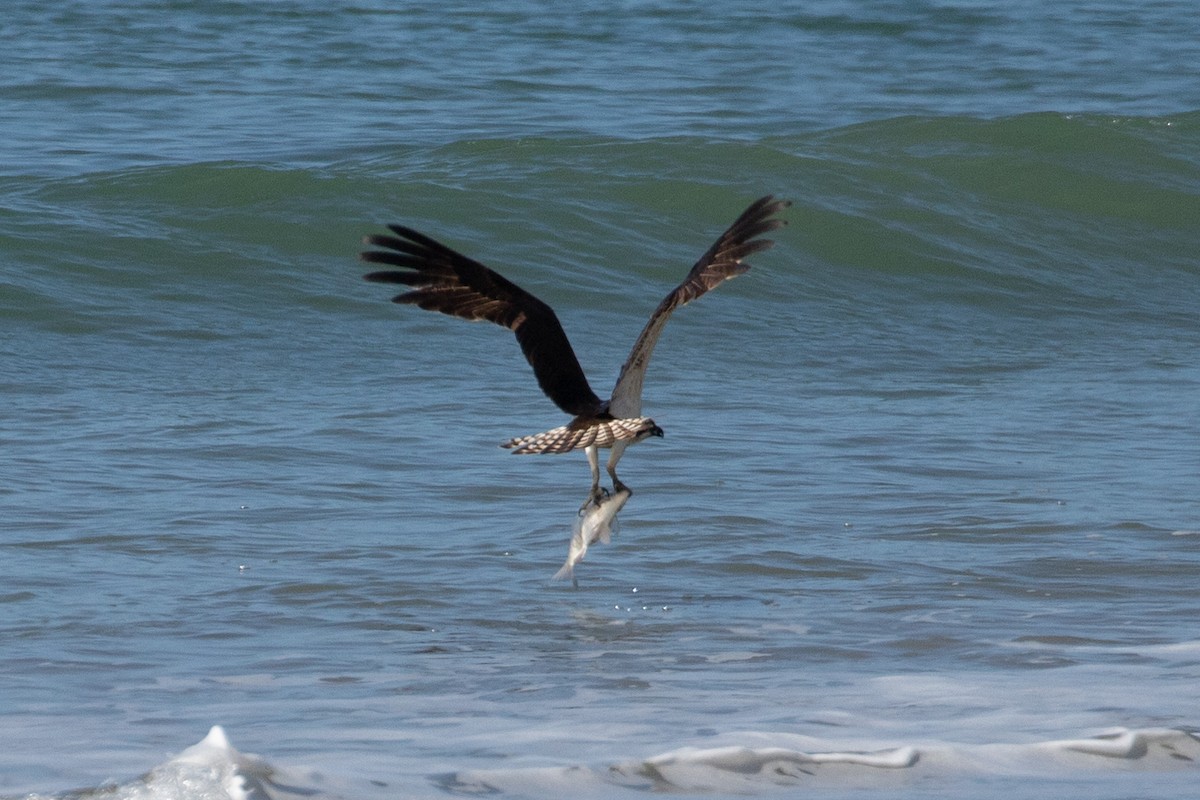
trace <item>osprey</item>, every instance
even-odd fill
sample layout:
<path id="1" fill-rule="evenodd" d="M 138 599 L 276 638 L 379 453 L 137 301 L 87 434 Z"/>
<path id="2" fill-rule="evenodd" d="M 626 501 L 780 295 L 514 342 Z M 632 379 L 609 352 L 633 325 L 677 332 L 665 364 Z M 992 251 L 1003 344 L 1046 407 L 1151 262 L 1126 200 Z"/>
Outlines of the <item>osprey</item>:
<path id="1" fill-rule="evenodd" d="M 683 281 L 662 300 L 637 338 L 621 370 L 610 399 L 602 401 L 591 388 L 558 318 L 550 306 L 485 266 L 406 226 L 388 225 L 394 235 L 369 235 L 364 242 L 379 249 L 361 253 L 362 260 L 401 269 L 372 272 L 364 276 L 367 281 L 406 285 L 412 289 L 394 297 L 393 301 L 474 321 L 485 320 L 512 329 L 543 393 L 573 418 L 568 424 L 543 433 L 515 438 L 501 445 L 516 454 L 563 453 L 584 447 L 591 471 L 591 490 L 581 509 L 601 501 L 598 448 L 612 450 L 606 466 L 616 492 L 631 491 L 617 478 L 616 466 L 627 446 L 664 432 L 650 418 L 641 416 L 643 377 L 663 327 L 675 309 L 749 269 L 743 259 L 774 244 L 758 237 L 786 223 L 773 216 L 791 204 L 768 195 L 751 204 L 696 263 Z"/>

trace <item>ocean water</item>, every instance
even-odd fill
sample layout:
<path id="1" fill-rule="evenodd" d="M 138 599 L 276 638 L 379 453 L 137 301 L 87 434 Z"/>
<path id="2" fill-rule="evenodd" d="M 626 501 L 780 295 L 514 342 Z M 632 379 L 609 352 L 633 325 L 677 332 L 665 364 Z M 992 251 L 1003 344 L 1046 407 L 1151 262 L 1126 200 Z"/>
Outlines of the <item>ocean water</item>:
<path id="1" fill-rule="evenodd" d="M 1193 796 L 1200 782 L 1200 19 L 1191 2 L 911 2 L 507 4 L 133 0 L 46 4 L 16 0 L 0 22 L 0 798 L 159 800 L 497 796 L 627 798 L 650 795 L 863 798 L 995 797 L 1130 798 Z M 597 393 L 605 394 L 648 313 L 747 203 L 769 192 L 793 201 L 773 249 L 750 259 L 754 269 L 675 314 L 648 373 L 644 408 L 667 433 L 626 453 L 620 474 L 634 488 L 611 544 L 593 544 L 571 582 L 556 580 L 589 479 L 583 455 L 513 458 L 498 442 L 560 425 L 565 417 L 539 393 L 510 333 L 390 304 L 388 288 L 361 282 L 360 239 L 391 221 L 414 226 L 485 262 L 555 306 Z"/>

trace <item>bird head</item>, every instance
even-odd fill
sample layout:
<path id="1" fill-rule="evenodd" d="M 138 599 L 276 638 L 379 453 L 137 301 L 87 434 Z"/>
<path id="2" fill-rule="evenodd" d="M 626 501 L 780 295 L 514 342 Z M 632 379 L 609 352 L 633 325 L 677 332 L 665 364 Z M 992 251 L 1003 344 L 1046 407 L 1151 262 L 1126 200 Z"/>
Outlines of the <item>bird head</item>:
<path id="1" fill-rule="evenodd" d="M 646 426 L 639 432 L 638 441 L 652 436 L 661 438 L 665 435 L 663 429 L 653 422 L 653 420 L 647 420 Z"/>

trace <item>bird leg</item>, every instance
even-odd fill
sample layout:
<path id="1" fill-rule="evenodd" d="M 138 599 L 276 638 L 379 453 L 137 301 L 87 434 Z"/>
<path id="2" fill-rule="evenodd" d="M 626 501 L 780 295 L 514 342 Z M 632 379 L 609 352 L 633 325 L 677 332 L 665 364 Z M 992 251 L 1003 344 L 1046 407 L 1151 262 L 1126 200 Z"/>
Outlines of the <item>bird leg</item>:
<path id="1" fill-rule="evenodd" d="M 581 517 L 591 505 L 599 506 L 603 499 L 608 496 L 608 492 L 599 485 L 600 477 L 598 455 L 598 448 L 594 445 L 588 445 L 585 450 L 591 472 L 592 482 L 589 494 L 578 511 Z"/>
<path id="2" fill-rule="evenodd" d="M 614 444 L 606 466 L 607 471 L 613 483 L 613 491 L 618 493 L 624 491 L 626 491 L 632 494 L 632 490 L 627 486 L 617 477 L 616 470 L 616 466 L 625 448 L 622 443 L 619 442 Z"/>

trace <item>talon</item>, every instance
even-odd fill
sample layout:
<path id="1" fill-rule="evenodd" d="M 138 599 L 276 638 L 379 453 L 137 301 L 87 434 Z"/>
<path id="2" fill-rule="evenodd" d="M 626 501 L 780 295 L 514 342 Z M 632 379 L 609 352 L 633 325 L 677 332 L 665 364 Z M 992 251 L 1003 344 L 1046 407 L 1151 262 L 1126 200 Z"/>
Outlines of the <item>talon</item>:
<path id="1" fill-rule="evenodd" d="M 591 506 L 600 506 L 610 495 L 607 489 L 596 485 L 590 492 L 588 496 L 580 506 L 578 515 L 583 517 Z"/>

